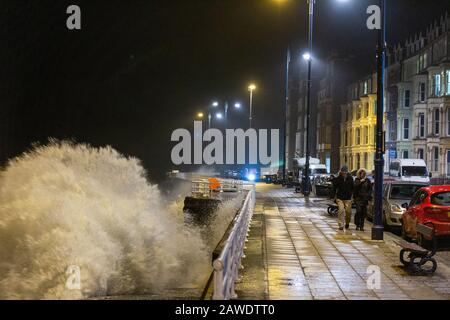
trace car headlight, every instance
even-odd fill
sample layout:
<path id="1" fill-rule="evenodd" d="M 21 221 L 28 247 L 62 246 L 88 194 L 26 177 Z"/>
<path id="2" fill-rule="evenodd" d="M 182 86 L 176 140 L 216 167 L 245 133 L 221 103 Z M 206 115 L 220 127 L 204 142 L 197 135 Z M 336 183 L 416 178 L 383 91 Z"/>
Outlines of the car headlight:
<path id="1" fill-rule="evenodd" d="M 401 215 L 404 211 L 404 209 L 398 205 L 397 204 L 393 204 L 392 206 L 391 204 L 391 212 L 396 213 L 400 213 Z"/>

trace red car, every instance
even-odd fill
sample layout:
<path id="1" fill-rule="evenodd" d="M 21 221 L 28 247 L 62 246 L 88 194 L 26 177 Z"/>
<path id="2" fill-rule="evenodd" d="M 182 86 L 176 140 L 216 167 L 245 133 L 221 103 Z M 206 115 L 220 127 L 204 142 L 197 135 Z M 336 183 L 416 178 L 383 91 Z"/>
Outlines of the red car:
<path id="1" fill-rule="evenodd" d="M 422 188 L 415 193 L 403 216 L 402 234 L 405 239 L 417 239 L 419 245 L 424 246 L 426 241 L 432 239 L 423 239 L 422 236 L 417 234 L 416 229 L 416 224 L 434 225 L 436 237 L 450 237 L 450 185 L 444 186 L 434 186 Z"/>

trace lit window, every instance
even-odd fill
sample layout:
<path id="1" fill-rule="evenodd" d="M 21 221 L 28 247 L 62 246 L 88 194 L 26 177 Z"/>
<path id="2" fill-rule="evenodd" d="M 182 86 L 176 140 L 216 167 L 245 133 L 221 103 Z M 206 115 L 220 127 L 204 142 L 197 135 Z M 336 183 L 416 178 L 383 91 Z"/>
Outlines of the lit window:
<path id="1" fill-rule="evenodd" d="M 435 94 L 436 96 L 440 96 L 441 94 L 441 76 L 440 74 L 436 74 L 435 77 Z"/>
<path id="2" fill-rule="evenodd" d="M 450 95 L 450 70 L 447 70 L 446 73 L 446 94 L 449 95 Z"/>

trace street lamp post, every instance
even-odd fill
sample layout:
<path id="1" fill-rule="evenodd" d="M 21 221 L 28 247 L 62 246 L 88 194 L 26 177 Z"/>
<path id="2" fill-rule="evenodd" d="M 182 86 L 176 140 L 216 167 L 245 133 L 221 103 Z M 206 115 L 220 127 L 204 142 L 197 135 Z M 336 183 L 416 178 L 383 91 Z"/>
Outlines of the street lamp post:
<path id="1" fill-rule="evenodd" d="M 385 23 L 386 23 L 385 14 L 386 0 L 380 0 L 381 18 L 381 27 L 378 32 L 377 61 L 377 122 L 376 127 L 377 131 L 376 140 L 375 175 L 375 196 L 374 203 L 375 207 L 374 225 L 372 229 L 372 240 L 383 240 L 384 236 L 384 231 L 382 215 L 383 211 L 382 195 L 383 191 L 384 159 L 384 143 L 385 145 L 383 130 L 384 106 L 384 81 L 386 46 Z"/>
<path id="2" fill-rule="evenodd" d="M 249 127 L 251 130 L 252 126 L 252 117 L 253 99 L 253 93 L 255 89 L 256 91 L 256 85 L 252 84 L 248 87 L 250 94 L 250 105 L 249 110 L 250 108 L 249 115 Z"/>
<path id="3" fill-rule="evenodd" d="M 283 184 L 286 180 L 287 162 L 287 150 L 288 152 L 287 142 L 288 128 L 287 123 L 288 119 L 289 97 L 289 76 L 291 57 L 290 53 L 290 49 L 288 48 L 286 63 L 286 68 L 285 101 L 284 123 L 283 128 L 284 126 L 283 147 L 283 160 L 284 158 L 283 165 Z"/>
<path id="4" fill-rule="evenodd" d="M 308 61 L 308 79 L 307 84 L 306 123 L 306 153 L 305 170 L 303 183 L 303 195 L 308 198 L 310 194 L 310 177 L 309 173 L 310 169 L 310 129 L 311 107 L 311 100 L 312 78 L 312 62 L 313 48 L 314 14 L 314 8 L 315 0 L 308 0 L 309 8 L 309 21 L 308 44 L 309 52 L 303 55 L 304 59 Z"/>

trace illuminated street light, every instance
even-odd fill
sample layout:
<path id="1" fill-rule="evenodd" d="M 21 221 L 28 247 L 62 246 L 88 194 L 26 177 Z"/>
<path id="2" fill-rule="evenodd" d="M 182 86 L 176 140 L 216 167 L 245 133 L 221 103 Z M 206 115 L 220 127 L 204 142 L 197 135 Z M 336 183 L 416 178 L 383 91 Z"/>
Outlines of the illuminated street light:
<path id="1" fill-rule="evenodd" d="M 204 118 L 204 113 L 203 112 L 199 112 L 198 114 L 197 112 L 197 118 L 202 119 Z"/>
<path id="2" fill-rule="evenodd" d="M 223 119 L 223 114 L 221 113 L 217 113 L 216 116 L 216 118 L 220 120 Z"/>
<path id="3" fill-rule="evenodd" d="M 311 54 L 308 52 L 307 52 L 303 54 L 303 59 L 306 61 L 310 61 L 311 59 Z"/>
<path id="4" fill-rule="evenodd" d="M 250 106 L 249 123 L 249 127 L 251 130 L 252 126 L 252 117 L 253 99 L 253 93 L 256 89 L 257 88 L 255 84 L 250 84 L 248 88 L 248 89 L 250 93 Z"/>
<path id="5" fill-rule="evenodd" d="M 217 102 L 213 102 L 212 106 L 214 107 L 218 107 L 219 105 L 219 103 Z"/>
<path id="6" fill-rule="evenodd" d="M 237 109 L 240 109 L 241 108 L 241 104 L 239 103 L 235 103 L 234 107 Z"/>

